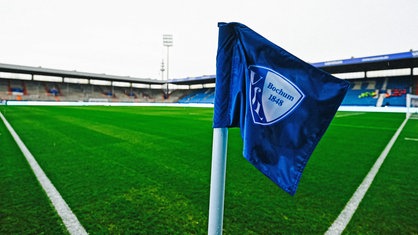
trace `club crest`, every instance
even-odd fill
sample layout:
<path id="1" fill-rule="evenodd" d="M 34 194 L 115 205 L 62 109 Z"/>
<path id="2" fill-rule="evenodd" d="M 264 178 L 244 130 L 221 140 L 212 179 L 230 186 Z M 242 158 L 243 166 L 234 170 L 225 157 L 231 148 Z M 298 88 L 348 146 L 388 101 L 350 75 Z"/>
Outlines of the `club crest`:
<path id="1" fill-rule="evenodd" d="M 259 66 L 249 65 L 250 83 L 249 100 L 250 98 L 251 111 L 254 123 L 264 125 L 270 125 L 282 119 L 292 112 L 298 106 L 305 96 L 299 88 L 285 77 L 282 75 L 268 68 Z"/>

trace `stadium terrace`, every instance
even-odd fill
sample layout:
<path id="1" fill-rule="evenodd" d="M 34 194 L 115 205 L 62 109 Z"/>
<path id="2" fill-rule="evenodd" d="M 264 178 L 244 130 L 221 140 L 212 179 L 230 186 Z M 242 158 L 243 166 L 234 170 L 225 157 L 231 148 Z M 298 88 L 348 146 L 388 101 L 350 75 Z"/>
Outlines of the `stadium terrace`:
<path id="1" fill-rule="evenodd" d="M 0 64 L 0 99 L 4 101 L 21 101 L 80 102 L 97 102 L 150 103 L 184 103 L 213 104 L 215 88 L 215 75 L 206 75 L 198 77 L 192 77 L 173 79 L 165 81 L 148 78 L 140 78 L 91 73 L 6 64 Z M 418 50 L 398 53 L 313 63 L 312 65 L 332 74 L 337 77 L 348 80 L 351 84 L 350 88 L 341 106 L 393 107 L 406 107 L 406 94 L 418 95 Z"/>

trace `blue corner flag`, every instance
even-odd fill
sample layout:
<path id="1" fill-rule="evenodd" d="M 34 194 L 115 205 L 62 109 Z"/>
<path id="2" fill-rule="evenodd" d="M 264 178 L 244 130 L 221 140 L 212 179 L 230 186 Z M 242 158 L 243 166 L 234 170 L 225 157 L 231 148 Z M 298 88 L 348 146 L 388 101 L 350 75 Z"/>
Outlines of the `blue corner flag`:
<path id="1" fill-rule="evenodd" d="M 246 159 L 281 188 L 290 194 L 294 196 L 303 171 L 312 153 L 332 120 L 346 93 L 349 86 L 348 82 L 337 78 L 301 60 L 274 44 L 241 23 L 219 23 L 219 39 L 218 43 L 214 118 L 213 123 L 213 128 L 239 127 L 244 144 L 243 154 Z"/>

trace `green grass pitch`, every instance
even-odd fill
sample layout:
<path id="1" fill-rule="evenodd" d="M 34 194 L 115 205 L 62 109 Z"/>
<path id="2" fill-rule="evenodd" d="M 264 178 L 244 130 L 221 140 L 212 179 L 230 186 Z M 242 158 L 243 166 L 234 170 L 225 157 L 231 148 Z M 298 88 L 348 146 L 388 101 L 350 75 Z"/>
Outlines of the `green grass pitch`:
<path id="1" fill-rule="evenodd" d="M 91 234 L 206 234 L 209 202 L 213 108 L 136 107 L 27 107 L 7 106 L 0 109 L 86 229 Z M 238 128 L 230 129 L 229 134 L 224 221 L 224 234 L 323 234 L 336 218 L 404 119 L 406 114 L 338 112 L 308 163 L 295 196 L 291 197 L 266 178 L 242 157 L 242 142 Z M 418 176 L 417 165 L 418 142 L 410 140 L 418 137 L 418 121 L 410 119 L 381 168 L 368 192 L 345 231 L 346 234 L 418 234 L 418 229 Z M 0 234 L 66 234 L 65 228 L 35 178 L 26 161 L 3 124 L 0 122 Z"/>

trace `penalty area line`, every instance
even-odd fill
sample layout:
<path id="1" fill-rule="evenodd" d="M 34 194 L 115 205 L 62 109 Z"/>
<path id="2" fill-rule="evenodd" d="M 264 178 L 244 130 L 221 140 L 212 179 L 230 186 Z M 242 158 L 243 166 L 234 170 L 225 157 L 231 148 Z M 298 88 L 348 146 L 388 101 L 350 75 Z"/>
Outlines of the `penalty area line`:
<path id="1" fill-rule="evenodd" d="M 366 113 L 360 112 L 362 113 L 354 112 L 352 113 L 346 113 L 342 114 L 338 113 L 334 116 L 337 118 L 343 117 L 354 116 L 363 115 Z"/>
<path id="2" fill-rule="evenodd" d="M 333 223 L 328 229 L 325 234 L 327 235 L 342 234 L 342 233 L 350 221 L 353 215 L 357 209 L 362 200 L 372 183 L 382 164 L 402 130 L 407 122 L 408 119 L 405 119 L 393 136 L 368 173 L 361 184 L 359 186 L 345 206 L 345 207 L 341 212 L 337 218 Z"/>
<path id="3" fill-rule="evenodd" d="M 46 175 L 37 162 L 34 157 L 30 152 L 17 134 L 12 127 L 0 111 L 0 117 L 11 134 L 28 162 L 36 177 L 43 189 L 54 206 L 58 214 L 61 218 L 69 233 L 73 235 L 78 234 L 88 234 L 68 205 L 64 200 L 60 194 Z"/>

